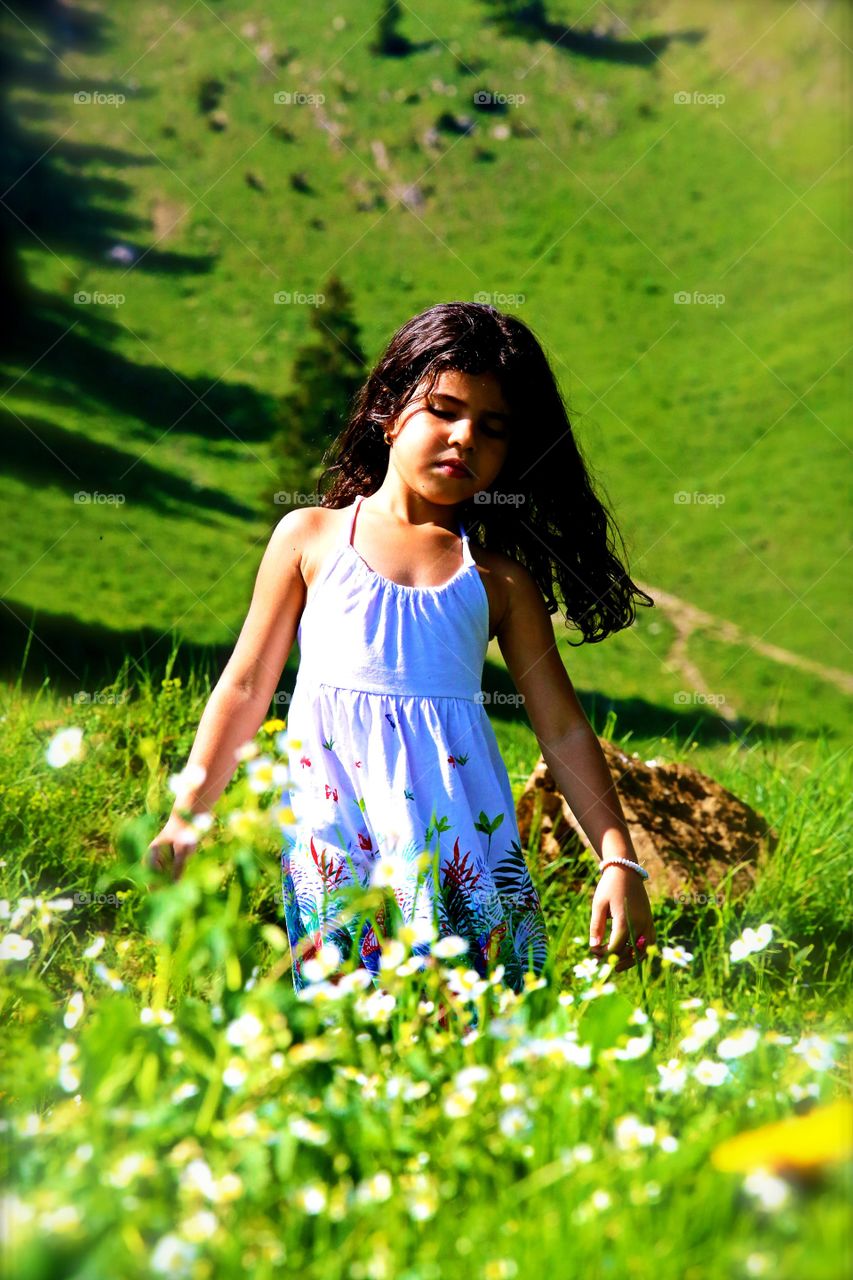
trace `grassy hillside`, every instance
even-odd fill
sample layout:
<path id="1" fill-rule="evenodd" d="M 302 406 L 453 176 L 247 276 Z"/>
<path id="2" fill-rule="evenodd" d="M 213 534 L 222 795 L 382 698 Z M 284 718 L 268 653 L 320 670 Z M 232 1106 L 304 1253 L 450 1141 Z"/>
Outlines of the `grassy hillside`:
<path id="1" fill-rule="evenodd" d="M 217 3 L 170 7 L 120 3 L 70 11 L 62 29 L 33 11 L 26 27 L 10 19 L 9 223 L 36 299 L 5 364 L 4 419 L 10 444 L 0 486 L 4 510 L 4 640 L 15 671 L 32 624 L 32 673 L 65 636 L 113 652 L 144 649 L 165 631 L 220 652 L 235 641 L 268 532 L 283 510 L 271 502 L 283 471 L 269 442 L 310 308 L 273 302 L 275 292 L 318 293 L 334 270 L 351 288 L 370 360 L 404 319 L 437 300 L 511 294 L 554 360 L 581 442 L 613 505 L 638 579 L 737 626 L 751 639 L 739 647 L 700 627 L 672 663 L 673 618 L 660 608 L 605 645 L 566 651 L 566 663 L 589 708 L 615 709 L 623 730 L 727 742 L 732 728 L 709 729 L 704 705 L 676 703 L 692 669 L 766 739 L 843 733 L 851 712 L 850 672 L 849 511 L 849 237 L 843 53 L 851 24 L 844 4 L 714 3 L 632 4 L 587 9 L 581 25 L 595 35 L 579 50 L 572 39 L 498 30 L 483 4 L 438 2 L 422 17 L 403 6 L 407 56 L 382 58 L 370 50 L 378 3 L 281 11 Z M 819 676 L 754 654 L 755 637 L 831 669 Z M 479 90 L 524 97 L 500 115 L 475 109 L 472 97 Z M 439 127 L 446 112 L 476 121 L 468 135 Z M 79 291 L 121 296 L 118 305 L 73 302 Z M 124 501 L 74 503 L 77 491 L 119 494 Z M 574 5 L 549 5 L 552 23 L 579 20 Z M 677 293 L 724 296 L 720 305 L 674 302 Z M 325 95 L 324 103 L 274 101 L 279 93 Z M 124 95 L 125 102 L 74 102 L 78 93 Z M 726 96 L 724 102 L 673 102 L 675 94 Z M 81 688 L 78 662 L 53 676 Z M 108 258 L 116 244 L 132 248 L 133 263 Z"/>

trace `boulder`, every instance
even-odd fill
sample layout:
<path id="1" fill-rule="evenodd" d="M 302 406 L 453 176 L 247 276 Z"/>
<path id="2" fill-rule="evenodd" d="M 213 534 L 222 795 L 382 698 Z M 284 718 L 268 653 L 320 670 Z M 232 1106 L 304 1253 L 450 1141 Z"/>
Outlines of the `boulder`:
<path id="1" fill-rule="evenodd" d="M 606 739 L 599 739 L 616 787 L 638 862 L 651 874 L 645 885 L 650 901 L 667 898 L 698 906 L 714 895 L 725 876 L 733 871 L 728 889 L 720 889 L 719 901 L 739 899 L 750 889 L 761 866 L 779 842 L 777 833 L 760 815 L 713 779 L 684 764 L 642 759 L 635 753 L 629 756 Z M 597 877 L 597 857 L 542 757 L 525 785 L 516 807 L 522 846 L 526 851 L 539 840 L 538 852 L 529 855 L 547 877 L 553 876 L 572 894 L 580 891 Z"/>

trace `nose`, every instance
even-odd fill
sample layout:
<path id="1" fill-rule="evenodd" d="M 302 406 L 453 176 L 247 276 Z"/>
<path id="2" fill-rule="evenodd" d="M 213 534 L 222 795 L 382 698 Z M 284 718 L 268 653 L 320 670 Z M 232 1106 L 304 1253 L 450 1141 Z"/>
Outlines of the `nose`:
<path id="1" fill-rule="evenodd" d="M 472 446 L 474 429 L 473 422 L 470 418 L 460 418 L 453 422 L 451 432 L 448 439 L 450 444 L 458 444 L 469 449 Z"/>

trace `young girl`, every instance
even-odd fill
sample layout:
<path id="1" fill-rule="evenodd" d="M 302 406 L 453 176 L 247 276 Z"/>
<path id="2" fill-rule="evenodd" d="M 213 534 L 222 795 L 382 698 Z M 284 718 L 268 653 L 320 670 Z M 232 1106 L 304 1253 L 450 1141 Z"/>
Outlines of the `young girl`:
<path id="1" fill-rule="evenodd" d="M 188 763 L 203 779 L 181 798 L 181 810 L 207 814 L 236 767 L 235 749 L 255 735 L 267 712 L 295 636 L 301 658 L 286 724 L 292 790 L 283 797 L 295 815 L 282 850 L 282 889 L 295 989 L 305 987 L 304 962 L 327 942 L 358 961 L 378 981 L 381 936 L 394 930 L 381 908 L 372 920 L 339 918 L 345 888 L 383 882 L 413 930 L 415 954 L 426 955 L 435 938 L 457 933 L 469 944 L 463 962 L 483 977 L 502 964 L 505 984 L 520 992 L 526 972 L 542 973 L 549 936 L 520 842 L 508 774 L 484 705 L 481 678 L 488 642 L 495 636 L 549 768 L 600 859 L 601 874 L 592 902 L 590 948 L 602 957 L 606 919 L 613 919 L 607 949 L 619 955 L 616 971 L 630 967 L 656 938 L 649 902 L 607 763 L 557 651 L 551 619 L 558 586 L 567 618 L 592 643 L 631 624 L 638 591 L 612 548 L 613 521 L 595 494 L 547 358 L 527 325 L 486 305 L 458 302 L 432 306 L 399 329 L 354 401 L 347 424 L 327 457 L 331 485 L 318 506 L 293 510 L 278 523 L 262 560 L 248 615 L 231 658 L 205 709 Z M 161 850 L 171 845 L 177 877 L 199 833 L 177 813 L 178 804 L 151 848 L 153 865 L 162 867 Z"/>

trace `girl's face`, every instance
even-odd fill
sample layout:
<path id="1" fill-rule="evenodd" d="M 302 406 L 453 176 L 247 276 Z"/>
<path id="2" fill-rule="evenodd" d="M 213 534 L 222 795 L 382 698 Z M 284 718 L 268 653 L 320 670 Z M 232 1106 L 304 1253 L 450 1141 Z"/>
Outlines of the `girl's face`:
<path id="1" fill-rule="evenodd" d="M 431 393 L 427 396 L 424 381 L 388 431 L 392 441 L 389 463 L 409 487 L 429 500 L 441 503 L 467 501 L 477 492 L 488 488 L 498 476 L 509 450 L 511 416 L 496 377 L 491 373 L 472 375 L 446 369 L 440 373 Z M 464 464 L 465 471 L 455 472 L 440 465 L 455 460 Z"/>

